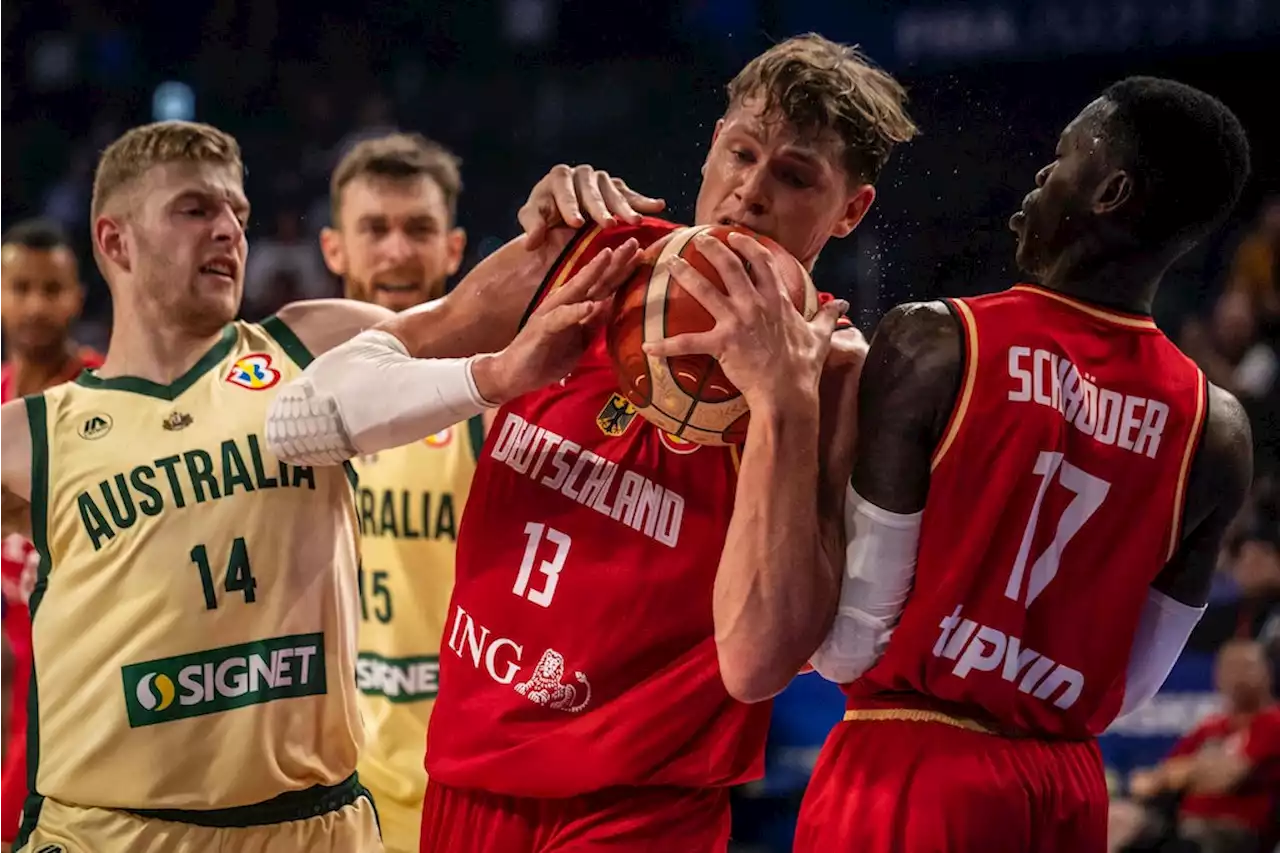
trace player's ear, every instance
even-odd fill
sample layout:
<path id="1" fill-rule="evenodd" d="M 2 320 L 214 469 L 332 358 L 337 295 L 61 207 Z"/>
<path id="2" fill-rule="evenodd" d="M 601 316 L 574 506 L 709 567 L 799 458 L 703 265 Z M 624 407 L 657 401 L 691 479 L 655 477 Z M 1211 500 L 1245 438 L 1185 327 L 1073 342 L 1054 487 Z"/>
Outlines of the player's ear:
<path id="1" fill-rule="evenodd" d="M 1092 209 L 1095 214 L 1101 214 L 1110 213 L 1124 206 L 1132 198 L 1134 190 L 1133 178 L 1125 170 L 1117 170 L 1110 173 L 1099 185 L 1094 194 L 1092 202 Z"/>
<path id="2" fill-rule="evenodd" d="M 722 118 L 717 120 L 716 124 L 713 130 L 713 135 L 700 171 L 704 177 L 709 159 L 724 125 L 724 119 Z"/>
<path id="3" fill-rule="evenodd" d="M 832 236 L 836 238 L 843 238 L 853 231 L 862 220 L 876 198 L 876 191 L 873 185 L 867 184 L 860 184 L 847 196 L 845 208 L 841 217 L 836 223 L 831 232 Z"/>
<path id="4" fill-rule="evenodd" d="M 320 236 L 320 246 L 325 263 L 330 272 L 339 277 L 345 277 L 347 269 L 347 262 L 344 245 L 339 232 L 331 227 L 323 227 Z"/>
<path id="5" fill-rule="evenodd" d="M 101 215 L 94 221 L 93 230 L 94 243 L 98 253 L 109 263 L 127 272 L 132 268 L 131 258 L 127 239 L 121 222 L 111 216 Z"/>
<path id="6" fill-rule="evenodd" d="M 460 266 L 466 247 L 466 231 L 458 226 L 450 230 L 446 237 L 446 248 L 447 256 L 446 271 L 449 276 L 456 274 Z"/>

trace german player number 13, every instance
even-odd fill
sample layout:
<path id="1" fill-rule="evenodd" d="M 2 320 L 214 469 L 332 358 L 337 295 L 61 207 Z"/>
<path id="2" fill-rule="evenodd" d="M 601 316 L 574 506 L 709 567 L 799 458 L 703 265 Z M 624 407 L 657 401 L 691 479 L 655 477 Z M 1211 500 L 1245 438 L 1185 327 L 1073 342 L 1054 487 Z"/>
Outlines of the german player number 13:
<path id="1" fill-rule="evenodd" d="M 528 522 L 525 527 L 525 533 L 528 539 L 517 578 L 512 590 L 514 594 L 542 607 L 549 607 L 572 543 L 568 535 L 558 530 L 536 522 Z M 535 562 L 539 571 L 545 578 L 540 587 L 530 589 Z M 549 553 L 551 548 L 555 548 L 549 559 L 538 559 L 540 552 Z"/>

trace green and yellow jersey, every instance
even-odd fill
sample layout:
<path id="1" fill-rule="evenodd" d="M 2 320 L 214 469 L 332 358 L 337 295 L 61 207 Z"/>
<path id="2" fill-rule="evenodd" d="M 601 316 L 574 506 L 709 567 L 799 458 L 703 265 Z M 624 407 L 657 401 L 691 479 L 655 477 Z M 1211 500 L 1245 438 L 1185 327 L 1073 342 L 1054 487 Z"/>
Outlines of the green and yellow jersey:
<path id="1" fill-rule="evenodd" d="M 72 805 L 127 809 L 223 810 L 263 802 L 289 791 L 339 783 L 353 774 L 363 739 L 355 690 L 355 648 L 359 616 L 357 511 L 351 469 L 292 466 L 270 455 L 263 434 L 264 418 L 278 386 L 299 374 L 311 356 L 287 327 L 274 317 L 260 325 L 236 322 L 187 373 L 168 386 L 136 378 L 101 378 L 91 373 L 26 400 L 32 439 L 32 518 L 41 567 L 31 602 L 34 659 L 29 746 L 34 811 L 45 796 Z"/>
<path id="2" fill-rule="evenodd" d="M 415 443 L 355 460 L 359 476 L 357 509 L 362 536 L 359 653 L 357 673 L 361 709 L 368 737 L 359 765 L 361 780 L 373 793 L 381 811 L 389 849 L 396 849 L 397 821 L 392 809 L 404 812 L 414 825 L 403 829 L 417 849 L 417 819 L 427 780 L 423 764 L 426 728 L 437 691 L 438 658 L 453 582 L 456 537 L 485 432 L 478 417 Z"/>

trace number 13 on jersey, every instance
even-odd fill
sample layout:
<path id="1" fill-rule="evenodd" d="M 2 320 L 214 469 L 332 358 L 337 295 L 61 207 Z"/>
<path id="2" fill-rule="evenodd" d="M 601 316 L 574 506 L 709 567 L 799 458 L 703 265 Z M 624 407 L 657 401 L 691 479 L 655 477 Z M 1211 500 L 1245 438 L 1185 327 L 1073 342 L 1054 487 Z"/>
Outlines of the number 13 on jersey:
<path id="1" fill-rule="evenodd" d="M 567 534 L 539 523 L 530 522 L 525 525 L 525 533 L 528 539 L 516 581 L 512 589 L 512 593 L 544 608 L 550 605 L 571 546 L 571 539 Z M 539 588 L 529 589 L 535 564 L 545 579 Z M 540 559 L 540 554 L 550 557 Z"/>

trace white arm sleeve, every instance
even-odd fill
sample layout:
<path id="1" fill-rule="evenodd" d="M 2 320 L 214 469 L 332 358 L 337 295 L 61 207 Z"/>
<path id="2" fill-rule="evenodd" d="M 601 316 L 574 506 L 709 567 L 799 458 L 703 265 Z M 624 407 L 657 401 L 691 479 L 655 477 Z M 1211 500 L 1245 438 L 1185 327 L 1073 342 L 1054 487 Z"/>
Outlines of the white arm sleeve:
<path id="1" fill-rule="evenodd" d="M 294 464 L 333 465 L 357 456 L 409 444 L 469 418 L 492 406 L 478 394 L 471 366 L 478 356 L 465 359 L 418 359 L 411 357 L 401 341 L 389 332 L 370 329 L 320 356 L 300 376 L 281 388 L 268 413 L 265 430 L 268 447 L 279 458 Z"/>
<path id="2" fill-rule="evenodd" d="M 866 501 L 849 486 L 846 497 L 845 524 L 847 540 L 845 566 L 836 618 L 829 634 L 810 662 L 824 678 L 837 683 L 848 683 L 859 677 L 880 657 L 900 617 L 913 582 L 923 512 L 906 515 L 890 512 Z"/>
<path id="3" fill-rule="evenodd" d="M 1140 709 L 1158 692 L 1180 656 L 1192 632 L 1207 608 L 1190 606 L 1177 601 L 1154 589 L 1149 589 L 1140 617 L 1132 648 L 1126 679 L 1124 697 L 1118 718 Z"/>

